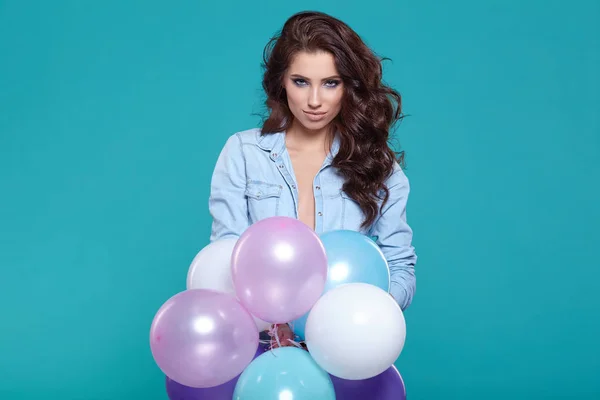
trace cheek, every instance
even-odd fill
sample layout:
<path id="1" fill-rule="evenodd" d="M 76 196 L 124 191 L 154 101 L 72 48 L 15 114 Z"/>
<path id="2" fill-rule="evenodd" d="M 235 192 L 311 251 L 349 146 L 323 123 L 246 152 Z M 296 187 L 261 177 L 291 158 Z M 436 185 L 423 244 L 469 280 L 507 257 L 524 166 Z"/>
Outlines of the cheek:
<path id="1" fill-rule="evenodd" d="M 301 100 L 299 94 L 296 89 L 298 88 L 288 87 L 290 88 L 286 88 L 287 99 L 289 107 L 292 108 L 297 108 L 297 107 Z"/>
<path id="2" fill-rule="evenodd" d="M 342 100 L 343 96 L 343 90 L 340 89 L 335 91 L 335 93 L 332 93 L 332 95 L 330 99 L 330 103 L 332 108 L 337 110 L 341 109 Z"/>

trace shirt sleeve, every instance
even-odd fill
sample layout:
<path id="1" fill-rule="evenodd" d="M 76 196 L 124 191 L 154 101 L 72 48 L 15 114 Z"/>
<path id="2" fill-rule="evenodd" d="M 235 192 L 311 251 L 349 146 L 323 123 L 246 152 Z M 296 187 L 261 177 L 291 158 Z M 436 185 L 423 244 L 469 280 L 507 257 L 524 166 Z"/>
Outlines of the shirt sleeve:
<path id="1" fill-rule="evenodd" d="M 213 220 L 210 239 L 211 242 L 225 238 L 238 237 L 249 227 L 247 201 L 245 196 L 246 184 L 246 175 L 245 162 L 241 139 L 237 133 L 228 139 L 219 156 L 212 175 L 209 202 L 209 210 Z"/>
<path id="2" fill-rule="evenodd" d="M 390 271 L 390 293 L 404 311 L 411 304 L 416 288 L 416 281 L 414 269 L 417 258 L 412 242 L 413 232 L 406 219 L 406 207 L 410 189 L 409 181 L 401 168 L 397 165 L 392 175 L 387 182 L 389 193 L 388 201 L 382 209 L 380 215 L 373 225 L 371 232 L 387 260 Z"/>

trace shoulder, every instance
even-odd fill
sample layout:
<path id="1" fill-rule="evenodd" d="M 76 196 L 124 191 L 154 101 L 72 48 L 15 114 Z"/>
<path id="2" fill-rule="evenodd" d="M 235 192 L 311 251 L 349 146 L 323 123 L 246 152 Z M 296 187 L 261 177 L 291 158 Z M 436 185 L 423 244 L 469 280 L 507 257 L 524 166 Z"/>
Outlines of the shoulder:
<path id="1" fill-rule="evenodd" d="M 227 142 L 236 142 L 240 144 L 244 145 L 251 144 L 249 145 L 257 144 L 259 141 L 261 136 L 261 132 L 260 128 L 251 128 L 245 130 L 239 131 L 233 134 L 228 137 Z"/>
<path id="2" fill-rule="evenodd" d="M 226 146 L 236 146 L 243 151 L 247 151 L 251 154 L 257 153 L 262 153 L 266 151 L 271 151 L 285 145 L 284 132 L 279 132 L 267 134 L 263 134 L 261 128 L 253 128 L 241 131 L 235 133 L 228 138 Z"/>
<path id="3" fill-rule="evenodd" d="M 245 130 L 236 132 L 226 137 L 225 142 L 221 151 L 223 156 L 240 155 L 244 154 L 244 145 L 253 145 L 257 144 L 260 136 L 260 128 L 254 128 Z"/>

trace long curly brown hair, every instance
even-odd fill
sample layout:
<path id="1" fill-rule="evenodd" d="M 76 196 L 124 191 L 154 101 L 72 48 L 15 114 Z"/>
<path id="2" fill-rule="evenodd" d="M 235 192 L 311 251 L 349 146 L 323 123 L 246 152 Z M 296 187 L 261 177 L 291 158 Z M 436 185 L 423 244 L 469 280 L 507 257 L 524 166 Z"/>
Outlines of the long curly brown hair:
<path id="1" fill-rule="evenodd" d="M 262 133 L 267 134 L 285 131 L 291 126 L 293 116 L 288 106 L 283 80 L 286 72 L 294 56 L 299 52 L 311 52 L 324 51 L 333 55 L 336 67 L 344 83 L 341 111 L 332 123 L 334 130 L 340 134 L 340 148 L 332 163 L 333 167 L 337 168 L 345 180 L 342 190 L 359 204 L 365 216 L 362 226 L 370 226 L 376 219 L 380 210 L 377 203 L 382 200 L 382 207 L 387 201 L 390 193 L 384 182 L 393 171 L 396 160 L 404 167 L 404 152 L 397 153 L 389 146 L 390 130 L 396 122 L 403 118 L 401 110 L 401 97 L 399 93 L 382 82 L 382 61 L 347 24 L 329 15 L 319 12 L 308 11 L 295 14 L 286 21 L 281 31 L 271 39 L 265 47 L 263 55 L 264 74 L 262 83 L 266 96 L 266 106 L 269 112 L 262 126 Z"/>

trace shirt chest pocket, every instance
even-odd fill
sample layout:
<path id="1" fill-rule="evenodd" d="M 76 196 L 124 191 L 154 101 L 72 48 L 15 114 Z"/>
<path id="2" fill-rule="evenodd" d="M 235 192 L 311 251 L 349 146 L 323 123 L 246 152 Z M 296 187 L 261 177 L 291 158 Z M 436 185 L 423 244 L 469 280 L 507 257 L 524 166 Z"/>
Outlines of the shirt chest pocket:
<path id="1" fill-rule="evenodd" d="M 283 187 L 277 184 L 272 184 L 256 181 L 248 181 L 245 193 L 247 200 L 249 219 L 250 225 L 260 220 L 278 215 L 281 195 Z"/>

